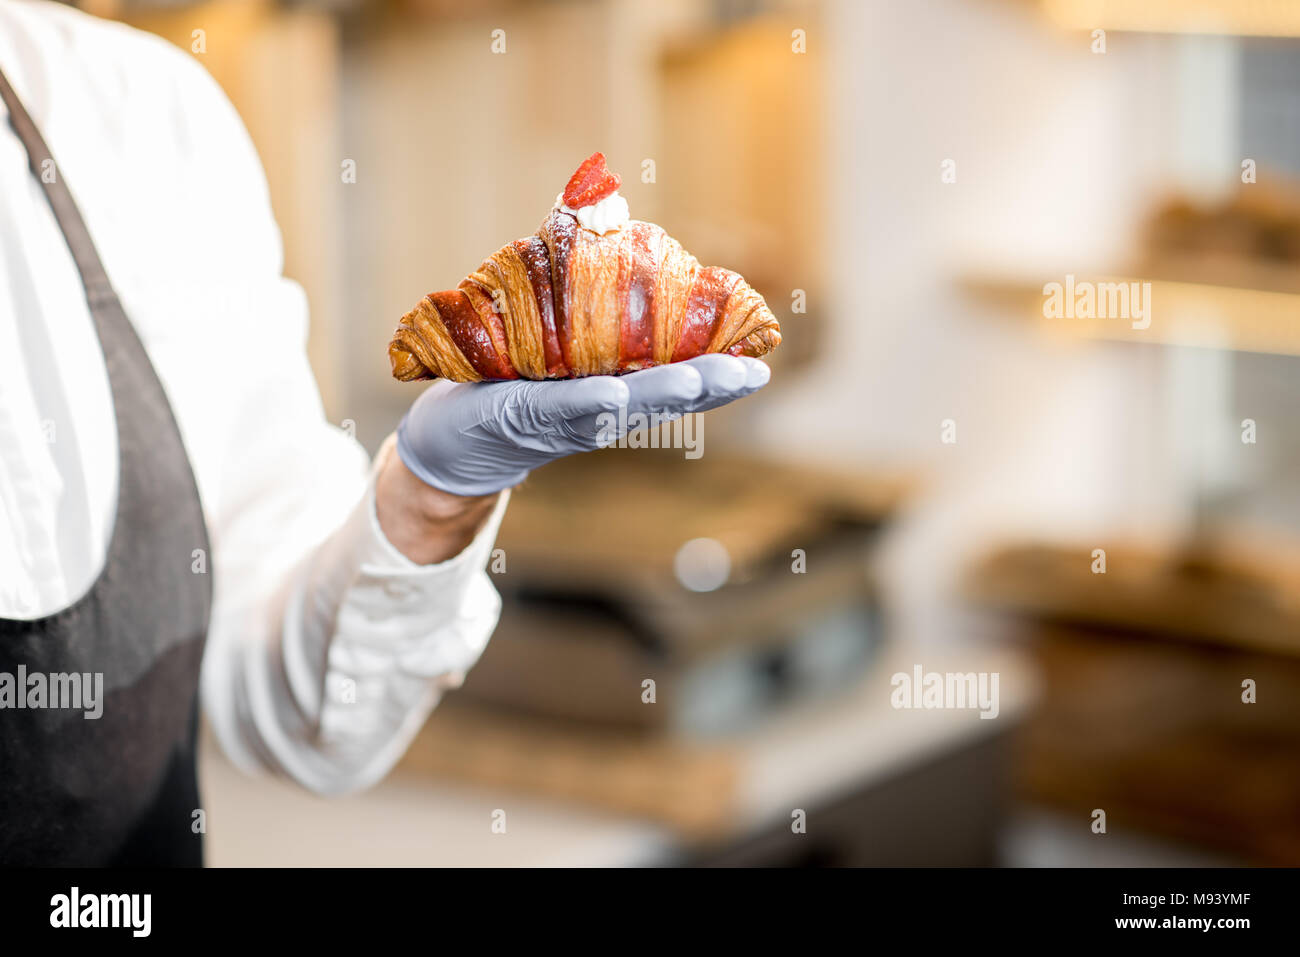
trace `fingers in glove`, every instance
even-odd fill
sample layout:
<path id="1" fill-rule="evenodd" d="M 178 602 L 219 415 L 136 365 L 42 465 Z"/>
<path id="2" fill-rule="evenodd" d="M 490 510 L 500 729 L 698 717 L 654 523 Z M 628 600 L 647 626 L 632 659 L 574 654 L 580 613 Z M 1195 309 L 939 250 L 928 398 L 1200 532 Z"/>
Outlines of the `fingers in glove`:
<path id="1" fill-rule="evenodd" d="M 699 370 L 688 363 L 674 363 L 655 367 L 627 374 L 621 379 L 629 388 L 628 413 L 651 413 L 681 415 L 704 394 L 704 382 Z"/>
<path id="2" fill-rule="evenodd" d="M 559 422 L 608 411 L 615 411 L 629 401 L 629 388 L 618 378 L 611 376 L 596 376 L 579 379 L 548 381 L 519 381 L 492 384 L 480 388 L 498 388 L 509 391 L 507 405 L 524 410 L 541 422 Z"/>
<path id="3" fill-rule="evenodd" d="M 770 369 L 757 359 L 716 354 L 710 354 L 689 360 L 682 364 L 695 367 L 700 373 L 703 383 L 703 393 L 686 412 L 703 412 L 716 408 L 753 393 L 764 386 L 770 380 Z"/>
<path id="4" fill-rule="evenodd" d="M 629 432 L 681 417 L 703 394 L 703 381 L 699 371 L 683 363 L 655 367 L 627 374 L 617 380 L 627 388 L 627 402 L 613 413 L 606 411 L 570 420 L 569 429 L 574 437 L 589 441 L 591 449 L 611 444 Z"/>
<path id="5" fill-rule="evenodd" d="M 609 376 L 597 376 L 582 379 L 528 382 L 517 381 L 479 386 L 485 389 L 500 389 L 500 396 L 490 404 L 495 411 L 485 428 L 532 452 L 552 456 L 597 448 L 598 424 L 616 418 L 629 399 L 629 388 L 619 379 Z"/>

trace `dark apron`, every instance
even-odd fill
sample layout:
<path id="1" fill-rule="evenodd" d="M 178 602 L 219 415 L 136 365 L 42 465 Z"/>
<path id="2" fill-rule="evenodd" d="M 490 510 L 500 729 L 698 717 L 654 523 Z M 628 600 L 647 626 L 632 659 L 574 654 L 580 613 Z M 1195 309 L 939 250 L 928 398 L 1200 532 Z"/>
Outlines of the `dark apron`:
<path id="1" fill-rule="evenodd" d="M 202 865 L 202 833 L 195 760 L 200 666 L 211 602 L 208 538 L 193 474 L 170 405 L 150 360 L 111 287 L 92 240 L 57 167 L 53 183 L 42 181 L 42 163 L 51 157 L 45 142 L 1 72 L 0 95 L 77 264 L 104 357 L 115 411 L 119 450 L 119 492 L 105 568 L 88 593 L 70 606 L 48 617 L 30 621 L 0 619 L 0 673 L 35 675 L 103 673 L 102 717 L 88 721 L 79 709 L 0 707 L 0 865 L 137 866 Z"/>

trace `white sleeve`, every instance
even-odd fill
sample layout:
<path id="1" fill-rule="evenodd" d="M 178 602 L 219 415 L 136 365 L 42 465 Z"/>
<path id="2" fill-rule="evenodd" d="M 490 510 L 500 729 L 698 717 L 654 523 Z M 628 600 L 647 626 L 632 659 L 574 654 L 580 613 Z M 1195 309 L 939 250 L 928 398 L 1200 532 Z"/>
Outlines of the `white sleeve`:
<path id="1" fill-rule="evenodd" d="M 499 615 L 500 601 L 484 570 L 509 497 L 505 493 L 482 530 L 464 551 L 443 563 L 421 567 L 405 558 L 384 537 L 375 514 L 374 475 L 394 449 L 391 437 L 379 454 L 363 494 L 339 527 L 285 578 L 279 592 L 251 604 L 247 630 L 225 609 L 210 634 L 202 681 L 207 712 L 228 754 L 244 768 L 267 767 L 284 773 L 318 793 L 338 793 L 366 787 L 383 777 L 400 757 L 445 690 L 458 686 L 485 646 Z"/>
<path id="2" fill-rule="evenodd" d="M 504 496 L 486 525 L 465 552 L 437 566 L 417 567 L 392 547 L 375 522 L 373 469 L 355 438 L 327 422 L 306 354 L 308 304 L 300 286 L 282 276 L 282 250 L 263 171 L 242 123 L 218 86 L 189 56 L 150 39 L 118 29 L 123 44 L 136 52 L 141 129 L 160 139 L 152 184 L 161 198 L 139 197 L 136 231 L 109 244 L 121 260 L 113 274 L 170 397 L 198 482 L 210 535 L 214 601 L 201 678 L 202 705 L 224 749 L 242 768 L 279 771 L 318 793 L 338 793 L 367 786 L 382 777 L 401 755 L 445 688 L 456 685 L 480 654 L 497 620 L 501 603 L 484 570 L 507 501 Z M 384 376 L 383 342 L 365 364 Z M 150 259 L 136 267 L 124 257 L 140 248 Z"/>

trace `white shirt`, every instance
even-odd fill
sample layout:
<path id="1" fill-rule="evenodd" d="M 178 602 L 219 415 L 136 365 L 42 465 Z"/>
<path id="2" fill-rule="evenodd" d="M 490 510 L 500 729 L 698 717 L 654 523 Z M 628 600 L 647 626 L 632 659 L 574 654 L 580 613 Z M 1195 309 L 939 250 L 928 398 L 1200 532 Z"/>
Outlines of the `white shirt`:
<path id="1" fill-rule="evenodd" d="M 0 66 L 37 124 L 82 212 L 111 280 L 167 391 L 195 474 L 211 539 L 214 607 L 200 679 L 203 707 L 223 746 L 237 765 L 281 771 L 317 792 L 336 793 L 368 786 L 392 768 L 446 687 L 455 687 L 481 653 L 499 615 L 500 601 L 484 570 L 508 497 L 466 551 L 442 564 L 418 567 L 388 543 L 375 518 L 373 473 L 358 442 L 327 422 L 306 357 L 307 307 L 301 288 L 281 275 L 282 249 L 261 167 L 241 121 L 217 85 L 191 57 L 158 38 L 51 3 L 0 0 Z M 23 148 L 0 111 L 0 617 L 31 620 L 70 605 L 88 590 L 103 569 L 117 499 L 117 437 L 106 371 L 76 268 Z"/>

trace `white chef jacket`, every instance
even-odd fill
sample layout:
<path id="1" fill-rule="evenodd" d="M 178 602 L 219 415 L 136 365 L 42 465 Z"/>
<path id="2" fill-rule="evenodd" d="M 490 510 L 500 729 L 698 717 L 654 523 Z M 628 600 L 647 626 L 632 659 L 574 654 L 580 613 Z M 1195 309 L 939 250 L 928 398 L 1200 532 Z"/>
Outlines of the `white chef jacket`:
<path id="1" fill-rule="evenodd" d="M 388 773 L 445 689 L 456 686 L 480 654 L 499 616 L 500 601 L 484 570 L 508 497 L 503 495 L 486 526 L 460 555 L 430 567 L 413 564 L 387 541 L 375 517 L 373 472 L 359 443 L 326 420 L 305 352 L 308 310 L 301 288 L 281 275 L 282 249 L 261 166 L 239 118 L 220 89 L 194 58 L 156 37 L 52 3 L 0 0 L 0 66 L 37 124 L 79 206 L 111 279 L 169 396 L 195 475 L 211 540 L 214 606 L 200 680 L 203 708 L 225 750 L 239 766 L 280 771 L 318 793 L 338 793 L 365 787 Z M 103 568 L 115 513 L 118 449 L 109 383 L 77 270 L 21 144 L 5 118 L 0 123 L 0 617 L 31 620 L 68 606 L 88 590 Z M 391 437 L 375 465 L 393 452 Z"/>

